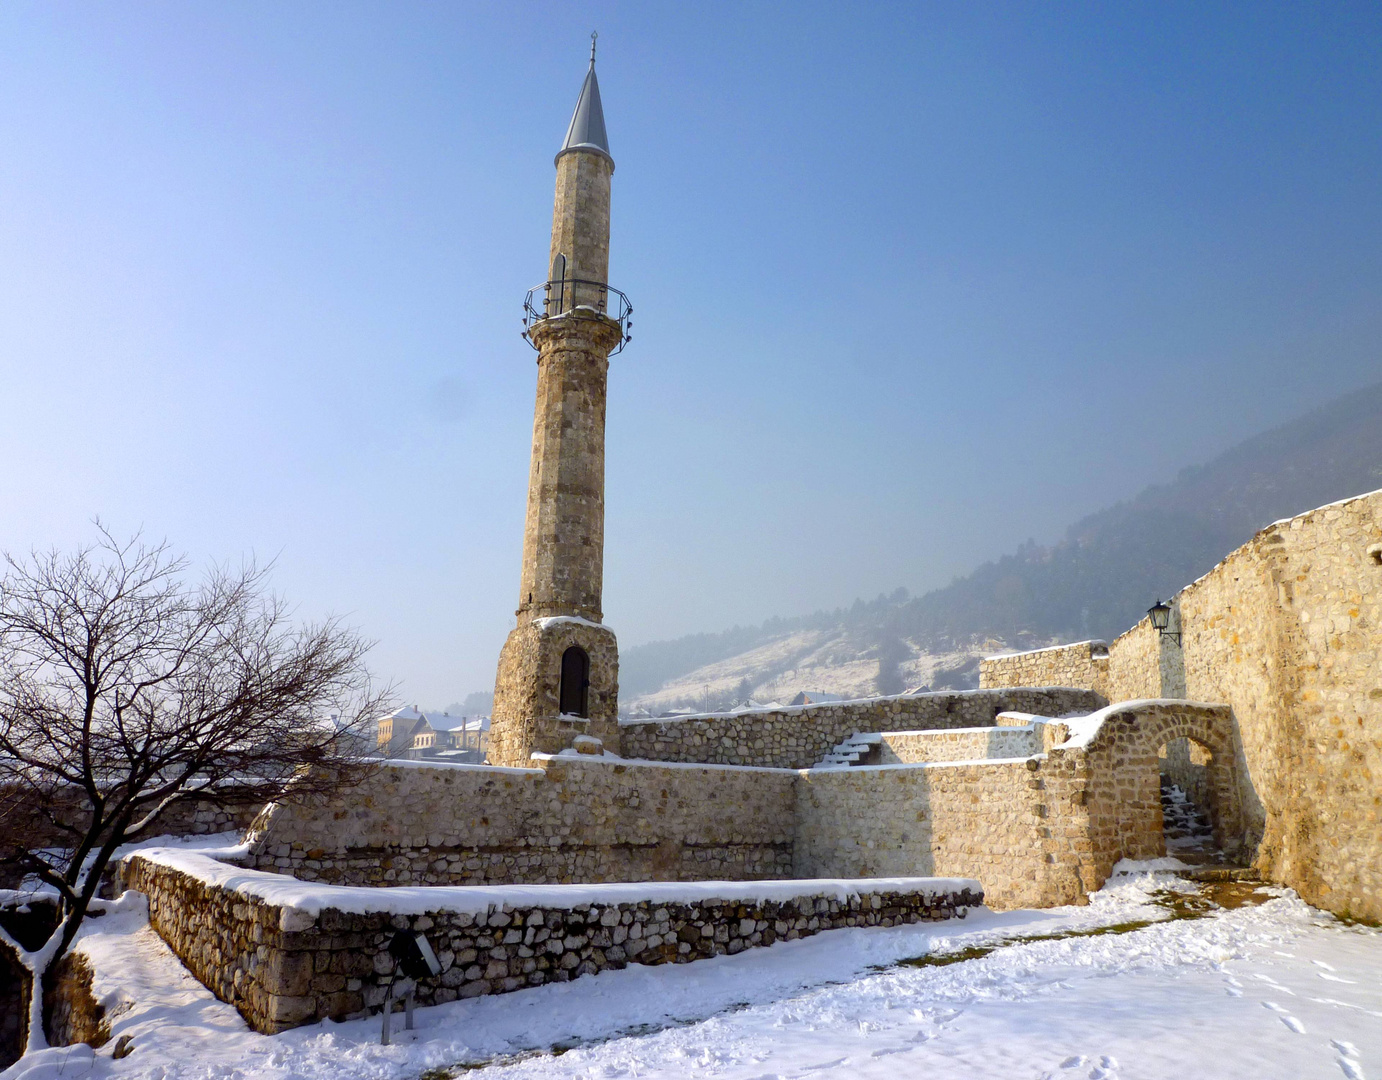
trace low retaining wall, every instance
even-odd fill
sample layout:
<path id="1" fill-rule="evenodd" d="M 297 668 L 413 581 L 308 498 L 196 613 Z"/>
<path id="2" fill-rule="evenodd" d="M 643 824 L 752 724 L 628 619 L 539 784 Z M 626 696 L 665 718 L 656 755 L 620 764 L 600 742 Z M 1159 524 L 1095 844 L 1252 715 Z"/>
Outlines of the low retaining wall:
<path id="1" fill-rule="evenodd" d="M 831 880 L 736 883 L 373 889 L 304 885 L 286 877 L 236 868 L 202 855 L 168 849 L 135 853 L 122 865 L 123 884 L 148 895 L 151 925 L 190 969 L 219 998 L 234 1005 L 255 1030 L 271 1033 L 325 1018 L 356 1017 L 409 986 L 396 971 L 388 945 L 400 930 L 425 933 L 443 969 L 439 976 L 416 984 L 417 1001 L 426 1004 L 520 989 L 635 964 L 681 963 L 848 926 L 884 926 L 961 916 L 984 901 L 978 881 L 937 879 Z"/>
<path id="2" fill-rule="evenodd" d="M 814 765 L 839 743 L 857 732 L 984 727 L 993 725 L 999 712 L 1011 710 L 1054 716 L 1093 712 L 1108 703 L 1097 691 L 1052 685 L 1039 688 L 1029 687 L 903 695 L 766 710 L 758 710 L 671 719 L 620 721 L 622 756 L 657 761 L 710 763 L 800 769 Z"/>

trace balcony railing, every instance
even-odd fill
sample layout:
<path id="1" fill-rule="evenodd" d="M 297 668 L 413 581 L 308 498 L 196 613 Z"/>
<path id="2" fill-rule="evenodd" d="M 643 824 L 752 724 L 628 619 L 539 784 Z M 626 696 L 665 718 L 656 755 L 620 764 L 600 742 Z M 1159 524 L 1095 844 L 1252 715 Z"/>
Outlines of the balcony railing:
<path id="1" fill-rule="evenodd" d="M 618 323 L 621 331 L 620 341 L 610 355 L 618 354 L 630 340 L 632 306 L 626 295 L 604 283 L 590 280 L 567 278 L 547 281 L 529 290 L 524 302 L 523 335 L 532 343 L 530 332 L 534 325 L 546 319 L 569 313 L 578 307 L 591 308 Z"/>

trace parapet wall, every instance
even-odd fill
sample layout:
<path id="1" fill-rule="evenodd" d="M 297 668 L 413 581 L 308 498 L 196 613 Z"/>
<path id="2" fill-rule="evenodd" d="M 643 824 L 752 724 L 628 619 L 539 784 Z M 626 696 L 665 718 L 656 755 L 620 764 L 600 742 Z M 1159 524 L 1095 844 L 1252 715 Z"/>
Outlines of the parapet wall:
<path id="1" fill-rule="evenodd" d="M 1160 636 L 1145 619 L 1110 644 L 1106 682 L 1092 676 L 1082 685 L 1102 688 L 1113 701 L 1149 697 L 1182 697 L 1230 704 L 1236 732 L 1232 749 L 1246 834 L 1258 868 L 1270 879 L 1294 887 L 1307 901 L 1332 911 L 1382 921 L 1382 674 L 1382 494 L 1379 490 L 1270 525 L 1173 598 L 1172 628 L 1182 639 Z M 982 685 L 1025 677 L 1021 658 L 1003 657 L 981 669 Z"/>
<path id="2" fill-rule="evenodd" d="M 153 851 L 133 855 L 123 866 L 124 884 L 148 895 L 151 925 L 200 980 L 222 1000 L 233 1004 L 256 1031 L 272 1033 L 321 1019 L 358 1016 L 414 985 L 398 972 L 388 947 L 397 932 L 424 933 L 440 964 L 440 974 L 414 984 L 417 1000 L 425 1005 L 514 990 L 636 964 L 682 963 L 849 926 L 890 926 L 962 915 L 984 900 L 978 881 L 958 880 L 793 881 L 745 884 L 706 882 L 690 885 L 535 886 L 468 889 L 422 888 L 363 890 L 301 885 L 287 877 L 233 868 L 202 855 Z"/>
<path id="3" fill-rule="evenodd" d="M 1036 650 L 984 658 L 980 664 L 980 687 L 986 689 L 1013 687 L 1043 687 L 1064 686 L 1088 688 L 1108 697 L 1109 646 L 1099 639 Z"/>
<path id="4" fill-rule="evenodd" d="M 928 763 L 984 759 L 1023 758 L 1042 752 L 1042 739 L 1034 725 L 958 729 L 938 731 L 886 732 L 879 738 L 877 760 L 869 759 L 868 764 L 899 764 Z"/>
<path id="5" fill-rule="evenodd" d="M 381 766 L 360 786 L 325 802 L 274 807 L 258 826 L 250 865 L 290 873 L 306 880 L 355 884 L 467 884 L 781 878 L 791 876 L 795 773 L 783 771 L 625 763 L 613 757 L 537 757 L 529 769 L 389 763 Z"/>
<path id="6" fill-rule="evenodd" d="M 1011 710 L 1054 716 L 1092 712 L 1108 702 L 1096 691 L 1055 686 L 1029 688 L 926 693 L 774 709 L 655 720 L 621 720 L 622 756 L 657 761 L 694 762 L 800 769 L 815 765 L 834 747 L 857 732 L 983 727 L 992 726 L 998 713 Z"/>

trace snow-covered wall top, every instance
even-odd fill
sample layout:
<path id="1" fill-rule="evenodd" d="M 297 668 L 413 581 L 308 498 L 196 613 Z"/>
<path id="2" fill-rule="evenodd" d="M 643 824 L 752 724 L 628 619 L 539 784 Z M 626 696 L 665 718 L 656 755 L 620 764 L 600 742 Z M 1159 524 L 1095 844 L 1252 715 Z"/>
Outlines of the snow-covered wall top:
<path id="1" fill-rule="evenodd" d="M 567 909 L 626 904 L 758 903 L 787 901 L 807 896 L 847 901 L 862 894 L 890 892 L 932 897 L 966 891 L 981 892 L 981 882 L 967 878 L 913 877 L 752 881 L 644 882 L 567 885 L 372 887 L 335 886 L 300 881 L 288 876 L 234 866 L 197 851 L 184 848 L 144 849 L 131 856 L 179 871 L 203 883 L 216 886 L 282 908 L 282 930 L 298 929 L 305 918 L 315 919 L 325 909 L 358 914 L 417 915 L 440 912 L 478 914 L 522 908 Z"/>

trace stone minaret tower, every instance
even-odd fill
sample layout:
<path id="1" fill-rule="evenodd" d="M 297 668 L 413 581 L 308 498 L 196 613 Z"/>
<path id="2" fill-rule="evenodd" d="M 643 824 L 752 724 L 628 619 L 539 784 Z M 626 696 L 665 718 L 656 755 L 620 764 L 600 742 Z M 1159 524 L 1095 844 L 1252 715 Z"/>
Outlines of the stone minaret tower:
<path id="1" fill-rule="evenodd" d="M 495 765 L 526 765 L 533 751 L 556 752 L 570 746 L 577 735 L 595 735 L 610 750 L 618 752 L 617 695 L 618 656 L 615 634 L 602 624 L 604 493 L 604 437 L 608 357 L 627 341 L 628 300 L 608 286 L 610 190 L 614 163 L 610 155 L 596 76 L 593 37 L 591 61 L 565 141 L 555 160 L 557 174 L 548 281 L 529 295 L 526 335 L 538 353 L 537 391 L 517 625 L 508 638 L 499 659 L 488 760 Z"/>

